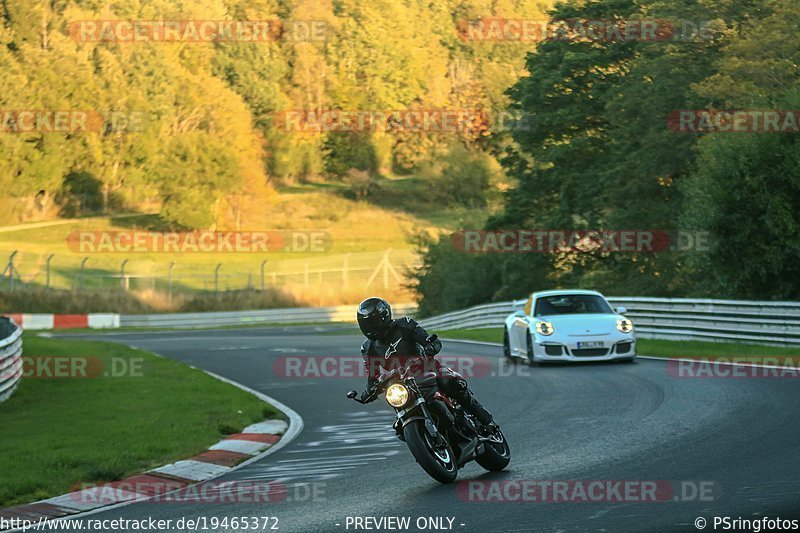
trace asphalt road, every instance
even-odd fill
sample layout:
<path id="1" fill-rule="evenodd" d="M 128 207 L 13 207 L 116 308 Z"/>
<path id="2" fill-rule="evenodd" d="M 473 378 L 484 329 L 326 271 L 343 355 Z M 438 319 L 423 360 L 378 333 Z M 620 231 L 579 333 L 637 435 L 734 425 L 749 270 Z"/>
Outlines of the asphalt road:
<path id="1" fill-rule="evenodd" d="M 800 427 L 797 413 L 800 382 L 796 379 L 738 378 L 677 378 L 662 361 L 639 360 L 635 363 L 591 364 L 537 368 L 505 366 L 500 348 L 446 341 L 443 356 L 465 355 L 472 364 L 470 384 L 480 400 L 494 413 L 512 446 L 512 460 L 507 472 L 488 474 L 473 462 L 460 472 L 459 480 L 486 482 L 472 493 L 462 485 L 443 486 L 430 479 L 416 464 L 405 446 L 392 435 L 392 412 L 382 399 L 364 407 L 345 398 L 345 392 L 364 387 L 361 378 L 310 376 L 307 356 L 357 356 L 360 339 L 353 335 L 326 335 L 320 328 L 298 327 L 235 330 L 94 335 L 151 351 L 206 369 L 265 393 L 294 408 L 304 419 L 305 429 L 288 447 L 228 475 L 225 480 L 279 480 L 290 488 L 286 501 L 269 504 L 235 503 L 139 503 L 95 514 L 91 518 L 199 518 L 270 515 L 277 517 L 280 532 L 347 531 L 348 517 L 411 516 L 411 531 L 418 531 L 415 521 L 421 517 L 450 517 L 454 531 L 694 531 L 697 517 L 708 520 L 706 530 L 713 530 L 713 516 L 800 518 Z M 564 501 L 469 501 L 500 493 L 488 492 L 498 479 L 509 483 L 502 487 L 517 487 L 520 481 L 593 481 L 658 481 L 658 501 L 642 501 L 634 493 L 621 501 L 585 502 L 571 492 Z M 289 360 L 302 362 L 303 377 L 285 377 Z M 665 483 L 675 491 L 664 497 Z M 507 492 L 511 500 L 520 493 Z"/>

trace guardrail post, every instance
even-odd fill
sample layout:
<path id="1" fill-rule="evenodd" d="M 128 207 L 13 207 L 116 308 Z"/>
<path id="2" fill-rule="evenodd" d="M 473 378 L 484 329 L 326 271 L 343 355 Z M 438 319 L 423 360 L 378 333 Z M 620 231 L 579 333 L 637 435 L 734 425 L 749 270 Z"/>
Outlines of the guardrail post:
<path id="1" fill-rule="evenodd" d="M 50 288 L 51 278 L 51 261 L 55 254 L 51 254 L 47 257 L 46 262 L 46 284 L 45 288 L 48 292 Z"/>
<path id="2" fill-rule="evenodd" d="M 260 270 L 261 286 L 261 290 L 264 291 L 265 289 L 265 267 L 268 260 L 264 259 L 261 264 Z"/>
<path id="3" fill-rule="evenodd" d="M 214 289 L 215 293 L 218 292 L 218 287 L 219 271 L 222 266 L 222 263 L 218 263 L 215 269 L 214 274 Z"/>

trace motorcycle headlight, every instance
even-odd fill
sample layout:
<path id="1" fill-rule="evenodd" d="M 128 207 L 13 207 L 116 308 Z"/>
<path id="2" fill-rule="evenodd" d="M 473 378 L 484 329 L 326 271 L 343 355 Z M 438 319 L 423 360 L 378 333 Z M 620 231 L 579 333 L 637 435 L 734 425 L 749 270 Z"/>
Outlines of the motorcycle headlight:
<path id="1" fill-rule="evenodd" d="M 631 321 L 623 318 L 624 319 L 617 319 L 617 328 L 620 332 L 625 333 L 630 333 L 633 329 L 633 325 Z"/>
<path id="2" fill-rule="evenodd" d="M 544 336 L 548 336 L 554 334 L 554 328 L 552 324 L 548 322 L 544 321 L 536 322 L 535 328 L 537 333 Z"/>
<path id="3" fill-rule="evenodd" d="M 408 390 L 403 384 L 393 384 L 386 389 L 385 396 L 387 402 L 392 406 L 398 408 L 403 406 L 407 402 L 409 395 Z"/>

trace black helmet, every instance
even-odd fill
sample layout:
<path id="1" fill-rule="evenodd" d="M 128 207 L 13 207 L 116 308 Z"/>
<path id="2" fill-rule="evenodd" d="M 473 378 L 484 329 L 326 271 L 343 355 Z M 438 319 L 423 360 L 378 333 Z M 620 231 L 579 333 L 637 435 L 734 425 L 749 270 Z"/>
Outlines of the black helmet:
<path id="1" fill-rule="evenodd" d="M 359 305 L 357 312 L 357 320 L 361 331 L 368 339 L 373 340 L 381 338 L 388 330 L 392 320 L 391 308 L 388 302 L 381 298 L 374 297 L 363 300 Z"/>

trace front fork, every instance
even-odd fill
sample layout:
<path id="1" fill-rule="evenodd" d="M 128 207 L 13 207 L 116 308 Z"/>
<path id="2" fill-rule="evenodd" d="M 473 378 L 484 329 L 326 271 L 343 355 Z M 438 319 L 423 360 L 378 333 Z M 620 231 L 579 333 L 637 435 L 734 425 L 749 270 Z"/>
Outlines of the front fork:
<path id="1" fill-rule="evenodd" d="M 412 421 L 419 420 L 424 421 L 424 425 L 427 432 L 435 442 L 438 441 L 440 433 L 433 420 L 428 406 L 425 402 L 424 398 L 417 390 L 418 398 L 412 406 L 404 409 L 396 410 L 397 414 L 397 418 L 392 426 L 400 440 L 404 441 L 403 428 Z"/>

